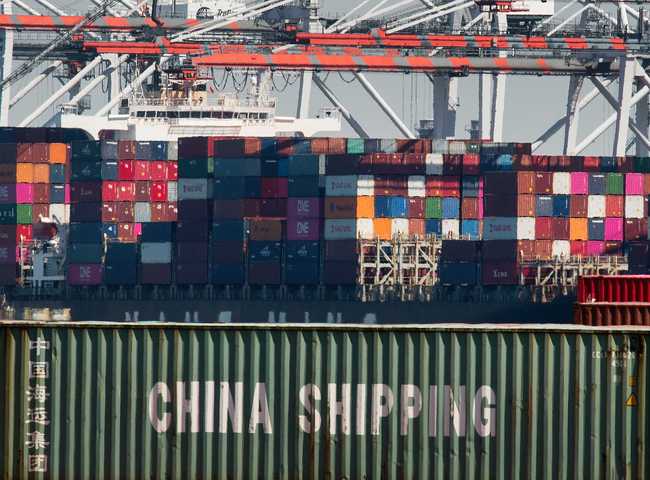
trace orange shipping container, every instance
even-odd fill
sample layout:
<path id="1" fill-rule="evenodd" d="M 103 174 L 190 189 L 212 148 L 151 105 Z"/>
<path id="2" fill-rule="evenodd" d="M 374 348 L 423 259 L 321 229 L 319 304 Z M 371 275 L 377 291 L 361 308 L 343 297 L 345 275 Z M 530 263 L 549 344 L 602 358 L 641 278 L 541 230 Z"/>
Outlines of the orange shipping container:
<path id="1" fill-rule="evenodd" d="M 588 218 L 570 218 L 570 222 L 569 226 L 570 232 L 570 240 L 576 241 L 579 240 L 588 240 Z"/>
<path id="2" fill-rule="evenodd" d="M 625 209 L 624 204 L 624 196 L 620 195 L 606 195 L 606 217 L 624 217 L 624 213 Z"/>
<path id="3" fill-rule="evenodd" d="M 250 219 L 250 240 L 269 241 L 278 241 L 282 240 L 283 221 L 278 220 Z"/>
<path id="4" fill-rule="evenodd" d="M 524 172 L 517 172 L 517 193 L 521 195 L 522 194 L 533 194 L 535 191 L 535 173 L 523 171 Z"/>
<path id="5" fill-rule="evenodd" d="M 351 219 L 356 218 L 357 204 L 357 197 L 326 197 L 324 203 L 324 217 L 327 219 Z"/>
<path id="6" fill-rule="evenodd" d="M 425 220 L 419 219 L 409 219 L 409 232 L 410 236 L 425 237 L 426 233 L 425 224 Z"/>
<path id="7" fill-rule="evenodd" d="M 68 156 L 68 145 L 61 143 L 50 143 L 49 146 L 49 163 L 54 164 L 66 164 Z"/>
<path id="8" fill-rule="evenodd" d="M 16 169 L 16 183 L 33 183 L 34 179 L 34 164 L 30 163 L 18 163 Z"/>
<path id="9" fill-rule="evenodd" d="M 50 170 L 48 164 L 34 164 L 33 173 L 33 183 L 39 183 L 41 184 L 50 182 Z"/>
<path id="10" fill-rule="evenodd" d="M 364 196 L 360 197 L 357 197 L 357 207 L 356 218 L 374 218 L 375 214 L 374 209 L 375 200 L 374 197 L 368 196 Z"/>
<path id="11" fill-rule="evenodd" d="M 392 224 L 391 219 L 385 218 L 378 218 L 373 220 L 375 236 L 381 240 L 390 240 L 392 237 Z"/>

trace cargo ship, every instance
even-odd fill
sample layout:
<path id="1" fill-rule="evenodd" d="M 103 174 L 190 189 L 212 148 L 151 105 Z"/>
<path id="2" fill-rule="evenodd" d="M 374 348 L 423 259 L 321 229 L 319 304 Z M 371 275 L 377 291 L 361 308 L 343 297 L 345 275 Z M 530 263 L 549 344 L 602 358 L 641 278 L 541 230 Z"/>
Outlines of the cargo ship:
<path id="1" fill-rule="evenodd" d="M 176 141 L 92 140 L 76 129 L 5 129 L 1 131 L 0 210 L 5 317 L 90 319 L 94 320 L 241 321 L 409 322 L 480 321 L 529 322 L 570 321 L 577 279 L 586 274 L 648 273 L 648 195 L 650 191 L 650 159 L 639 157 L 578 157 L 530 155 L 530 144 L 500 144 L 471 141 L 273 137 L 186 137 Z"/>

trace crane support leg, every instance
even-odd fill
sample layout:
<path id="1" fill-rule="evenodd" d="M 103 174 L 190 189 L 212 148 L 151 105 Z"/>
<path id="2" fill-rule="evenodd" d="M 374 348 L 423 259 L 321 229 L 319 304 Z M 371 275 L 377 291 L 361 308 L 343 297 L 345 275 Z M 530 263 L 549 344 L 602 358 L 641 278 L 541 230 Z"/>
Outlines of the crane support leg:
<path id="1" fill-rule="evenodd" d="M 619 98 L 616 121 L 616 129 L 614 141 L 614 147 L 613 156 L 625 156 L 628 136 L 632 93 L 637 65 L 637 60 L 631 57 L 626 57 L 619 73 Z"/>
<path id="2" fill-rule="evenodd" d="M 355 72 L 355 76 L 360 83 L 368 93 L 405 137 L 413 139 L 416 138 L 415 136 L 388 104 L 362 73 L 358 72 Z"/>
<path id="3" fill-rule="evenodd" d="M 645 98 L 640 100 L 636 107 L 636 111 L 635 115 L 636 119 L 636 124 L 640 131 L 648 138 L 650 138 L 650 97 Z M 650 153 L 650 149 L 637 136 L 636 145 L 636 155 L 647 157 Z M 642 89 L 641 85 L 637 84 L 637 90 Z"/>
<path id="4" fill-rule="evenodd" d="M 317 75 L 313 79 L 315 84 L 334 106 L 338 108 L 342 116 L 357 134 L 362 138 L 369 138 L 368 134 L 362 126 L 358 122 L 351 113 L 342 103 L 331 90 Z"/>
<path id="5" fill-rule="evenodd" d="M 435 139 L 441 139 L 454 138 L 456 131 L 457 79 L 446 76 L 437 76 L 428 75 L 433 84 L 433 102 L 434 136 Z"/>
<path id="6" fill-rule="evenodd" d="M 563 152 L 566 155 L 575 149 L 578 134 L 580 109 L 578 107 L 578 102 L 584 78 L 574 75 L 570 79 L 567 100 L 567 112 L 565 118 L 565 134 Z"/>
<path id="7" fill-rule="evenodd" d="M 309 109 L 311 97 L 312 82 L 313 76 L 313 71 L 305 71 L 300 74 L 300 81 L 297 113 L 296 117 L 301 119 L 309 117 Z"/>
<path id="8" fill-rule="evenodd" d="M 2 49 L 3 60 L 2 67 L 2 82 L 12 73 L 13 67 L 13 54 L 14 32 L 12 29 L 4 29 L 1 35 L 3 36 Z M 11 90 L 11 84 L 7 82 L 0 93 L 0 126 L 9 126 L 9 114 Z M 9 2 L 3 4 L 2 10 L 5 15 L 12 15 L 12 4 L 10 0 Z"/>
<path id="9" fill-rule="evenodd" d="M 492 137 L 494 141 L 499 142 L 503 141 L 503 127 L 505 111 L 505 99 L 506 77 L 504 74 L 493 75 L 493 91 L 492 114 Z"/>
<path id="10" fill-rule="evenodd" d="M 18 102 L 27 94 L 32 91 L 39 84 L 53 72 L 64 63 L 61 61 L 55 61 L 49 65 L 39 74 L 33 79 L 24 87 L 11 99 L 10 103 L 10 107 L 12 107 Z"/>
<path id="11" fill-rule="evenodd" d="M 491 114 L 492 110 L 492 82 L 493 78 L 491 74 L 481 73 L 479 76 L 479 118 L 480 134 L 481 140 L 491 140 L 492 136 Z"/>
<path id="12" fill-rule="evenodd" d="M 111 62 L 116 62 L 116 65 L 112 68 L 109 77 L 108 102 L 111 102 L 114 98 L 118 96 L 120 91 L 120 70 L 119 66 L 127 60 L 129 56 L 119 56 L 115 55 Z M 116 113 L 115 107 L 108 113 Z"/>

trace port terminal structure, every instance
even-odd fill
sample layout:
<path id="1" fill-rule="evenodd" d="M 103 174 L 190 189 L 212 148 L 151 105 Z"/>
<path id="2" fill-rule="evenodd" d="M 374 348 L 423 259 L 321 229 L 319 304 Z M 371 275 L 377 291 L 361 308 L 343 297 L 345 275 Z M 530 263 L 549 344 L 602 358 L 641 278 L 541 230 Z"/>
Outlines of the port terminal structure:
<path id="1" fill-rule="evenodd" d="M 632 2 L 573 0 L 560 7 L 549 1 L 455 0 L 444 2 L 429 0 L 367 0 L 356 3 L 346 14 L 333 20 L 322 16 L 327 0 L 271 0 L 247 2 L 210 17 L 158 19 L 155 5 L 131 0 L 92 0 L 96 8 L 84 15 L 71 15 L 49 0 L 5 0 L 0 17 L 3 61 L 0 85 L 0 125 L 43 126 L 43 113 L 53 106 L 77 110 L 89 118 L 116 115 L 121 105 L 172 59 L 180 57 L 199 68 L 232 72 L 294 75 L 300 83 L 295 118 L 309 118 L 312 87 L 319 89 L 360 137 L 368 137 L 368 130 L 327 82 L 327 72 L 350 72 L 352 80 L 384 112 L 386 121 L 409 139 L 417 135 L 371 81 L 373 73 L 425 73 L 432 84 L 434 117 L 427 134 L 439 140 L 457 136 L 458 77 L 477 75 L 479 95 L 477 139 L 502 142 L 508 75 L 562 75 L 570 77 L 565 114 L 537 137 L 532 148 L 537 150 L 556 134 L 564 135 L 563 152 L 567 155 L 579 155 L 609 129 L 614 128 L 613 154 L 647 156 L 650 149 L 648 42 L 646 13 Z M 583 138 L 578 136 L 581 111 L 600 96 L 612 107 L 612 114 Z M 19 119 L 21 100 L 42 86 L 51 75 L 63 82 L 36 110 Z M 89 97 L 101 85 L 109 85 L 102 105 L 89 106 Z M 284 19 L 283 12 L 300 12 Z M 45 120 L 50 126 L 55 118 Z"/>

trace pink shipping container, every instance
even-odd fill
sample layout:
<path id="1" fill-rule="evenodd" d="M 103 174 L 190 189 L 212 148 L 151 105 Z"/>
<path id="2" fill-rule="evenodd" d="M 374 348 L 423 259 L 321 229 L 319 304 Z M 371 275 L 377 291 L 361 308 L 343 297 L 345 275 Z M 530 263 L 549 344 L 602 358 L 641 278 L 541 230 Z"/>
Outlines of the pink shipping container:
<path id="1" fill-rule="evenodd" d="M 605 218 L 605 241 L 623 241 L 623 218 Z"/>
<path id="2" fill-rule="evenodd" d="M 102 281 L 102 264 L 72 264 L 68 266 L 68 271 L 67 280 L 69 285 L 99 285 Z"/>
<path id="3" fill-rule="evenodd" d="M 588 241 L 587 244 L 587 252 L 588 256 L 598 256 L 603 254 L 605 250 L 605 242 L 603 241 Z"/>
<path id="4" fill-rule="evenodd" d="M 571 194 L 576 195 L 588 195 L 588 174 L 585 172 L 571 172 Z"/>
<path id="5" fill-rule="evenodd" d="M 64 200 L 66 204 L 70 204 L 71 201 L 70 184 L 68 183 L 65 184 L 64 193 Z"/>
<path id="6" fill-rule="evenodd" d="M 316 219 L 302 219 L 292 218 L 287 221 L 287 236 L 288 240 L 313 241 L 319 240 L 320 236 L 320 220 Z"/>
<path id="7" fill-rule="evenodd" d="M 289 198 L 287 205 L 287 215 L 289 219 L 298 219 L 319 218 L 321 213 L 320 199 L 316 197 L 309 198 Z"/>
<path id="8" fill-rule="evenodd" d="M 31 184 L 19 183 L 21 184 L 16 184 L 16 199 L 17 203 L 22 204 L 33 204 L 33 185 Z"/>
<path id="9" fill-rule="evenodd" d="M 626 173 L 625 176 L 625 195 L 644 195 L 644 175 L 640 173 Z"/>

